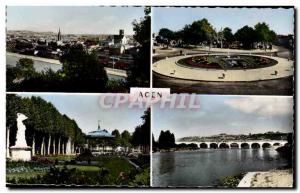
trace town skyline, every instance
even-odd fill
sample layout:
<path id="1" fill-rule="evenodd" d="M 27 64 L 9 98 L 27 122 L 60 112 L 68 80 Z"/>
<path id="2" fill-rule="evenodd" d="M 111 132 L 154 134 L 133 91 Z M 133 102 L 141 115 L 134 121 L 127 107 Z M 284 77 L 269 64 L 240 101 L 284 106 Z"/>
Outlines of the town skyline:
<path id="1" fill-rule="evenodd" d="M 53 35 L 57 35 L 57 34 L 59 30 L 60 29 L 62 35 L 87 35 L 91 36 L 104 35 L 110 35 L 117 34 L 120 32 L 118 31 L 117 31 L 113 33 L 109 34 L 97 33 L 92 34 L 94 33 L 84 33 L 80 34 L 76 33 L 63 33 L 63 29 L 60 28 L 58 28 L 57 31 L 40 31 L 24 30 L 8 30 L 6 31 L 10 33 L 13 32 L 19 32 L 36 33 L 45 33 L 43 34 L 51 33 Z M 129 35 L 124 32 L 126 36 L 131 36 L 134 34 Z"/>

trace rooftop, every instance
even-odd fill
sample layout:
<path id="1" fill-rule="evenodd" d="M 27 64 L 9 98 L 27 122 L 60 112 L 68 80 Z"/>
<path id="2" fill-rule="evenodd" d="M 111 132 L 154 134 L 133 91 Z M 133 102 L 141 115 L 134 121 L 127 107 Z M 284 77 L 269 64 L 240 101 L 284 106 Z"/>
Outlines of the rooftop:
<path id="1" fill-rule="evenodd" d="M 110 134 L 107 130 L 103 129 L 99 129 L 99 130 L 89 132 L 87 135 L 87 137 L 103 138 L 114 138 L 115 136 Z"/>

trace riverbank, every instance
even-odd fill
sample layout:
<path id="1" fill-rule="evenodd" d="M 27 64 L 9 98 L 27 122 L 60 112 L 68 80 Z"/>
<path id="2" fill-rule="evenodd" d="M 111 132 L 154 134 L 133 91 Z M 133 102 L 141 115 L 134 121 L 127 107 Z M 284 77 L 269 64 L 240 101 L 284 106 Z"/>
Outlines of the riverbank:
<path id="1" fill-rule="evenodd" d="M 19 59 L 16 60 L 18 60 L 22 58 L 26 58 L 30 59 L 34 61 L 42 62 L 43 63 L 47 63 L 47 65 L 52 65 L 50 64 L 58 65 L 62 66 L 62 65 L 59 60 L 46 58 L 39 57 L 27 55 L 20 54 L 16 53 L 8 52 L 5 54 L 8 56 L 14 57 Z M 104 68 L 108 75 L 112 75 L 118 77 L 127 78 L 127 72 L 126 70 L 116 69 L 105 67 Z"/>
<path id="2" fill-rule="evenodd" d="M 264 188 L 273 187 L 280 187 L 282 188 L 293 187 L 293 173 L 291 169 L 287 170 L 273 170 L 265 172 L 248 172 L 242 179 L 239 183 L 237 187 L 247 188 L 248 187 L 266 187 Z"/>

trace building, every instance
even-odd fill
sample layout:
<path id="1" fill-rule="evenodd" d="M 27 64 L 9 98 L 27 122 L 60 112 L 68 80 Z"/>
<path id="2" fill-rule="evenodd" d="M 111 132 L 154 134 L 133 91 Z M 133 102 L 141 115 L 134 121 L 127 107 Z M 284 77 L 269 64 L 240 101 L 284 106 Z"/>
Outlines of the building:
<path id="1" fill-rule="evenodd" d="M 98 129 L 90 132 L 86 135 L 87 141 L 86 147 L 92 152 L 92 154 L 96 155 L 109 154 L 114 152 L 114 147 L 113 149 L 112 143 L 115 137 L 115 136 L 111 134 L 105 129 L 101 129 L 100 126 L 99 121 L 98 124 Z"/>
<path id="2" fill-rule="evenodd" d="M 107 47 L 111 49 L 114 49 L 117 53 L 121 54 L 124 53 L 125 50 L 128 45 L 128 40 L 124 34 L 124 30 L 122 29 L 120 29 L 118 35 L 109 35 L 106 39 L 100 40 L 99 41 L 99 45 L 103 47 Z"/>

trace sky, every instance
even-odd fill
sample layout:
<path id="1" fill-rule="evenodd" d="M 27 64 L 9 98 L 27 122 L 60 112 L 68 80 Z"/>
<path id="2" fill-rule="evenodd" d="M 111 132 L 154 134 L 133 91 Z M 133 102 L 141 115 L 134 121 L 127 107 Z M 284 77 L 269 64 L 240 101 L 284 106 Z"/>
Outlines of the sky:
<path id="1" fill-rule="evenodd" d="M 216 29 L 218 31 L 222 28 L 226 27 L 230 27 L 235 34 L 236 30 L 246 25 L 253 27 L 256 23 L 261 22 L 266 22 L 272 30 L 281 35 L 293 34 L 294 30 L 294 10 L 290 8 L 291 9 L 285 9 L 281 8 L 279 9 L 263 8 L 257 9 L 259 8 L 179 8 L 155 7 L 152 12 L 153 32 L 158 33 L 159 29 L 164 28 L 168 28 L 172 30 L 179 30 L 183 28 L 186 24 L 190 24 L 194 21 L 204 19 L 202 18 L 207 18 L 208 20 Z"/>
<path id="2" fill-rule="evenodd" d="M 275 96 L 239 96 L 207 95 L 198 95 L 197 99 L 200 105 L 200 109 L 179 109 L 161 108 L 157 105 L 153 106 L 152 117 L 152 131 L 156 140 L 157 140 L 161 130 L 169 130 L 174 134 L 176 139 L 189 136 L 205 136 L 214 135 L 222 133 L 233 134 L 241 134 L 258 133 L 271 131 L 276 132 L 292 132 L 293 126 L 293 97 Z"/>
<path id="3" fill-rule="evenodd" d="M 98 126 L 98 120 L 100 120 L 101 129 L 105 129 L 111 132 L 115 129 L 118 129 L 120 133 L 126 129 L 131 133 L 134 132 L 136 126 L 142 124 L 142 119 L 140 118 L 144 113 L 144 109 L 132 108 L 128 108 L 126 104 L 116 109 L 109 109 L 101 108 L 99 100 L 101 95 L 89 94 L 65 94 L 34 94 L 34 96 L 39 96 L 45 100 L 52 103 L 57 109 L 60 113 L 65 114 L 70 118 L 75 120 L 84 133 L 97 130 Z M 28 97 L 32 96 L 32 94 L 19 94 L 23 97 Z"/>
<path id="4" fill-rule="evenodd" d="M 7 6 L 7 30 L 28 30 L 40 32 L 50 31 L 57 33 L 60 26 L 62 34 L 118 34 L 120 29 L 124 29 L 126 35 L 133 35 L 132 23 L 135 19 L 138 20 L 144 16 L 144 7 L 109 7 L 87 6 L 79 6 L 77 7 L 73 6 L 66 7 L 68 6 Z"/>

